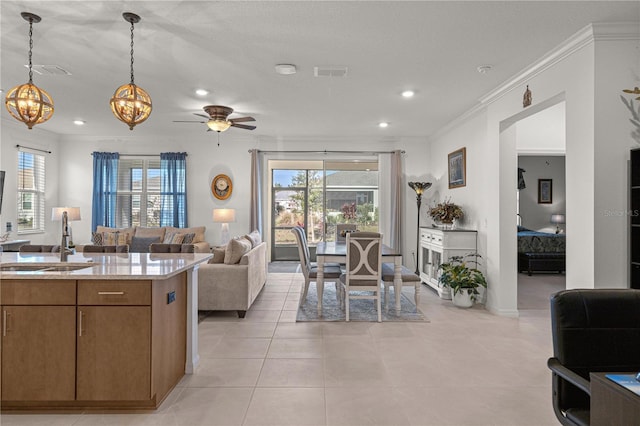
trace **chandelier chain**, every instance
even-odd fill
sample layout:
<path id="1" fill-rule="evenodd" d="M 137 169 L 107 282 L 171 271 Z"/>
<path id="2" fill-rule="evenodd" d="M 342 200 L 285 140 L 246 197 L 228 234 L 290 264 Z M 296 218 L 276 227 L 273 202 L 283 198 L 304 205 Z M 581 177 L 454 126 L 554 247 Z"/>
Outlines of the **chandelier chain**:
<path id="1" fill-rule="evenodd" d="M 32 59 L 33 37 L 32 39 L 33 31 L 33 19 L 29 19 L 29 51 L 28 55 L 29 67 L 29 84 L 32 84 L 33 75 L 32 66 Z"/>
<path id="2" fill-rule="evenodd" d="M 131 57 L 131 65 L 130 63 L 131 71 L 130 69 L 131 84 L 134 84 L 134 24 L 132 20 L 131 25 L 131 30 L 130 28 L 131 34 L 131 45 L 130 43 L 131 49 L 130 53 Z"/>

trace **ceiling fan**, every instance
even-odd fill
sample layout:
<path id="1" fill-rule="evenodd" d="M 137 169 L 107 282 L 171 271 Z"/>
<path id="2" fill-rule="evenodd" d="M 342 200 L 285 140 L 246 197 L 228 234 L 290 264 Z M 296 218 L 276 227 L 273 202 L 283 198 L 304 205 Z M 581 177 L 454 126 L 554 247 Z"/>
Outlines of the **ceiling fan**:
<path id="1" fill-rule="evenodd" d="M 225 131 L 230 127 L 235 127 L 249 130 L 253 130 L 257 127 L 252 125 L 238 124 L 244 122 L 255 121 L 254 117 L 243 117 L 230 119 L 226 118 L 234 111 L 231 107 L 216 105 L 209 105 L 202 108 L 209 115 L 194 113 L 194 115 L 207 119 L 207 121 L 186 121 L 174 120 L 174 122 L 205 123 L 210 128 L 206 131 L 214 131 L 221 132 Z"/>

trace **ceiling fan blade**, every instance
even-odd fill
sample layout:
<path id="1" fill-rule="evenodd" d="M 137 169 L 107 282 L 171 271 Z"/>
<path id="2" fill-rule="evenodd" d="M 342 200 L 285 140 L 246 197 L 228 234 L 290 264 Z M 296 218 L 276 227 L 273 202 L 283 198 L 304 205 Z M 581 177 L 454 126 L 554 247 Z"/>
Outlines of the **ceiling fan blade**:
<path id="1" fill-rule="evenodd" d="M 209 120 L 211 119 L 211 117 L 203 114 L 197 113 L 193 113 L 194 115 L 205 118 Z"/>
<path id="2" fill-rule="evenodd" d="M 242 117 L 238 118 L 235 118 L 228 120 L 234 123 L 242 122 L 255 121 L 257 121 L 252 117 Z"/>
<path id="3" fill-rule="evenodd" d="M 253 130 L 257 127 L 255 126 L 247 125 L 232 123 L 231 126 L 234 127 L 250 130 Z"/>
<path id="4" fill-rule="evenodd" d="M 179 120 L 175 120 L 172 122 L 189 123 L 197 123 L 204 124 L 207 122 L 203 121 L 187 121 Z"/>

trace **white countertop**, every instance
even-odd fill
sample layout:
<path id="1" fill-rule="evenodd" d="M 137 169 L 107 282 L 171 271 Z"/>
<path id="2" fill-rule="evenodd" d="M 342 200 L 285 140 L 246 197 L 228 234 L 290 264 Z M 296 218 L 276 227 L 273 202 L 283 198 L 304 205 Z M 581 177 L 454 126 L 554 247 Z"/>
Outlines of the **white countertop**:
<path id="1" fill-rule="evenodd" d="M 82 253 L 68 256 L 68 262 L 60 262 L 60 253 L 1 253 L 0 258 L 0 279 L 136 279 L 165 279 L 182 272 L 193 268 L 197 265 L 205 262 L 211 258 L 213 254 L 201 253 L 160 254 L 142 253 L 116 254 Z M 66 271 L 44 270 L 47 268 L 60 266 L 81 267 L 81 269 Z M 20 267 L 38 267 L 43 266 L 38 270 L 20 270 Z M 1 270 L 13 267 L 17 270 Z"/>

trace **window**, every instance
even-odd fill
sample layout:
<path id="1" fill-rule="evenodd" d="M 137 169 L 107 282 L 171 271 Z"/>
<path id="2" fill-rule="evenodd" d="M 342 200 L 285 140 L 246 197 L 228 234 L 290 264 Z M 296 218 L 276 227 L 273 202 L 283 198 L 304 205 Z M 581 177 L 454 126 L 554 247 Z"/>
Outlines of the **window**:
<path id="1" fill-rule="evenodd" d="M 24 151 L 18 151 L 18 158 L 18 234 L 25 233 L 40 232 L 44 232 L 45 190 L 45 156 Z"/>
<path id="2" fill-rule="evenodd" d="M 118 165 L 118 183 L 116 205 L 116 227 L 123 227 L 142 226 L 149 227 L 155 227 L 160 226 L 161 196 L 160 159 L 128 159 L 120 158 Z"/>

